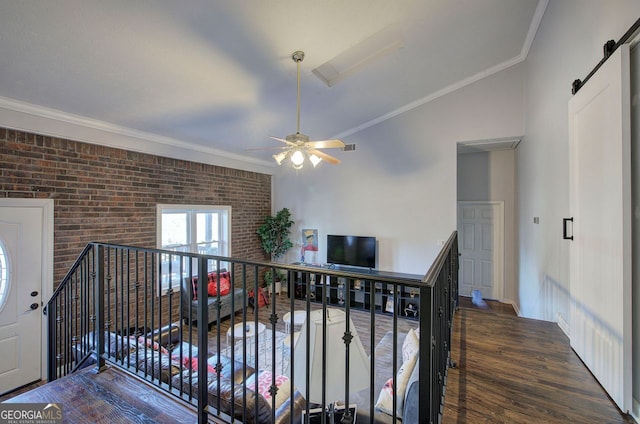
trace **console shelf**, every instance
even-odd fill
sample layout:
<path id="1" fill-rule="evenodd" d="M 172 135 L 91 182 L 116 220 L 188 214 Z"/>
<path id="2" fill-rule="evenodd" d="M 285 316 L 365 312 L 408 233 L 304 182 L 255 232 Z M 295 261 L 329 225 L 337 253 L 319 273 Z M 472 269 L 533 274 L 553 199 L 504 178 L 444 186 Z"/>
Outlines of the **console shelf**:
<path id="1" fill-rule="evenodd" d="M 394 309 L 398 307 L 398 316 L 417 320 L 419 313 L 419 293 L 417 288 L 397 283 L 395 297 L 393 289 L 394 284 L 376 281 L 373 273 L 363 273 L 363 278 L 350 278 L 330 276 L 316 273 L 311 269 L 307 272 L 296 272 L 292 281 L 292 286 L 288 292 L 293 294 L 296 299 L 306 299 L 308 295 L 312 302 L 322 303 L 323 289 L 327 305 L 338 306 L 344 306 L 348 300 L 351 309 L 370 311 L 373 306 L 376 313 L 393 315 Z M 392 276 L 394 273 L 385 273 L 385 276 Z M 397 274 L 402 275 L 405 279 L 407 274 Z M 420 276 L 412 276 L 419 280 Z"/>

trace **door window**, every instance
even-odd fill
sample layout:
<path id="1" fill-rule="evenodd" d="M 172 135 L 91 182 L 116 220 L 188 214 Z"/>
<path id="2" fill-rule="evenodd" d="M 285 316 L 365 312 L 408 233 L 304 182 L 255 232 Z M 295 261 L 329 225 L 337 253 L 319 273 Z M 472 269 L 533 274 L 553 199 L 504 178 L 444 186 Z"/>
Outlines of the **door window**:
<path id="1" fill-rule="evenodd" d="M 8 257 L 2 241 L 0 239 L 0 310 L 2 310 L 6 301 L 8 297 L 9 289 L 9 274 Z"/>

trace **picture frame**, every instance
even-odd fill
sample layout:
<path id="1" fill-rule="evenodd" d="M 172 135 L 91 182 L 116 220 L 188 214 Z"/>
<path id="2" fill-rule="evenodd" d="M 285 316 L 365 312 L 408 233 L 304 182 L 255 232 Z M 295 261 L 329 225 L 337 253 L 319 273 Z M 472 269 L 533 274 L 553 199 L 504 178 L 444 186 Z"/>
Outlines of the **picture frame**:
<path id="1" fill-rule="evenodd" d="M 302 229 L 301 232 L 302 239 L 301 256 L 301 262 L 314 264 L 317 263 L 318 257 L 318 229 Z"/>
<path id="2" fill-rule="evenodd" d="M 392 294 L 388 296 L 385 306 L 385 312 L 393 313 L 394 311 L 395 298 L 393 294 Z"/>

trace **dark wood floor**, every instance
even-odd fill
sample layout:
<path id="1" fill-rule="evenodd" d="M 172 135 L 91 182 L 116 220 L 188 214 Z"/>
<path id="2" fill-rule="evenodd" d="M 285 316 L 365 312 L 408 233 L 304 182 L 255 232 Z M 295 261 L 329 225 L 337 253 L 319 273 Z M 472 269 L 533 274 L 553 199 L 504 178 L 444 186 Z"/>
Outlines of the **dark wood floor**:
<path id="1" fill-rule="evenodd" d="M 112 424 L 119 423 L 195 423 L 196 411 L 179 400 L 165 395 L 133 376 L 114 367 L 109 367 L 103 372 L 97 374 L 92 366 L 83 370 L 3 401 L 9 403 L 57 403 L 62 409 L 64 422 L 81 424 L 98 423 Z"/>
<path id="2" fill-rule="evenodd" d="M 504 303 L 493 300 L 483 300 L 483 304 L 474 304 L 471 297 L 459 296 L 459 306 L 461 307 L 491 312 L 508 315 L 515 316 L 517 315 L 512 305 L 507 303 Z"/>
<path id="3" fill-rule="evenodd" d="M 457 368 L 449 369 L 443 423 L 634 423 L 631 418 L 623 416 L 571 349 L 567 338 L 555 323 L 518 318 L 510 305 L 489 301 L 481 307 L 472 304 L 468 298 L 461 298 L 455 320 L 452 350 L 452 359 L 457 362 Z M 180 418 L 193 422 L 195 414 L 177 400 L 158 399 L 159 394 L 136 379 L 111 368 L 107 373 L 97 375 L 91 372 L 75 376 L 70 381 L 60 380 L 15 397 L 10 402 L 60 402 L 74 417 L 65 422 L 83 423 L 139 421 L 137 417 L 146 417 L 153 422 L 180 422 Z M 370 314 L 354 312 L 353 319 L 366 350 L 370 351 L 370 337 L 361 330 L 370 324 Z M 375 343 L 393 326 L 390 320 L 377 315 Z M 270 308 L 261 308 L 258 312 L 260 322 L 269 323 Z M 416 321 L 398 320 L 401 330 L 416 326 Z M 209 350 L 213 350 L 218 329 L 214 327 L 210 333 Z M 289 306 L 288 300 L 278 303 L 277 313 L 280 317 Z M 220 324 L 220 334 L 224 335 L 229 327 L 229 319 Z M 154 405 L 163 405 L 161 411 Z M 11 395 L 0 398 L 6 401 Z M 295 303 L 301 309 L 303 304 Z"/>
<path id="4" fill-rule="evenodd" d="M 452 359 L 457 362 L 457 368 L 449 369 L 443 423 L 511 423 L 634 423 L 633 419 L 621 413 L 570 347 L 568 338 L 555 323 L 515 317 L 511 315 L 462 306 L 456 313 L 452 349 Z"/>

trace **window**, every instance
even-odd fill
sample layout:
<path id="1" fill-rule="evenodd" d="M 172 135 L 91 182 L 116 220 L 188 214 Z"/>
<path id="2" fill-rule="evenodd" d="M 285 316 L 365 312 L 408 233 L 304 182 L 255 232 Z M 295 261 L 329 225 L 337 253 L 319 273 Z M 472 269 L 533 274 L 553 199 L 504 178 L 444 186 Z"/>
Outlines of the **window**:
<path id="1" fill-rule="evenodd" d="M 0 310 L 2 310 L 5 303 L 8 297 L 9 289 L 9 279 L 8 258 L 3 245 L 0 240 Z"/>
<path id="2" fill-rule="evenodd" d="M 157 241 L 159 249 L 222 256 L 231 256 L 231 206 L 169 205 L 157 205 Z M 168 288 L 178 289 L 180 285 L 180 279 L 185 278 L 197 272 L 196 262 L 194 262 L 191 269 L 186 261 L 181 264 L 180 256 L 169 254 L 162 254 L 160 259 L 161 293 L 165 293 Z M 210 260 L 209 267 L 211 272 L 215 264 Z"/>

